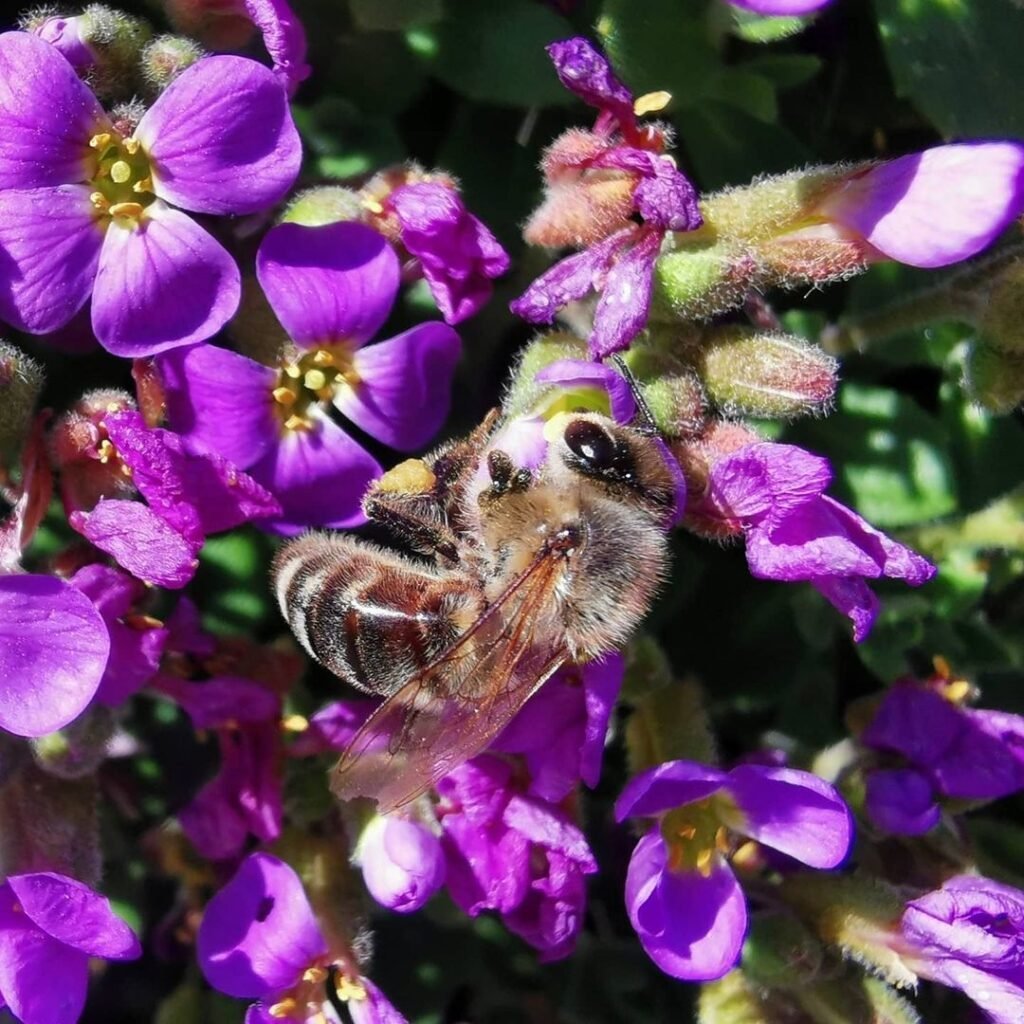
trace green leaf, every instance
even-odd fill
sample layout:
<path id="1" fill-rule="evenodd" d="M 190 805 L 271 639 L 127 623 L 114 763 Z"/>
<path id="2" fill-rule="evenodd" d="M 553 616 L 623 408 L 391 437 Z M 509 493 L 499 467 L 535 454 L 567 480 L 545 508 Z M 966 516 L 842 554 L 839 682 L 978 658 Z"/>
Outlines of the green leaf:
<path id="1" fill-rule="evenodd" d="M 880 32 L 898 93 L 913 102 L 947 137 L 1024 136 L 1024 106 L 1020 102 L 1020 77 L 1021 55 L 1024 50 L 1024 10 L 1007 0 L 875 0 Z"/>
<path id="2" fill-rule="evenodd" d="M 395 31 L 432 23 L 440 20 L 444 13 L 442 0 L 348 0 L 350 13 L 356 25 L 364 31 Z"/>
<path id="3" fill-rule="evenodd" d="M 438 77 L 453 89 L 474 100 L 521 107 L 570 103 L 573 97 L 561 85 L 544 48 L 547 44 L 574 35 L 572 26 L 552 10 L 531 0 L 504 0 L 499 4 L 487 4 L 474 0 L 452 0 L 446 20 L 435 30 L 436 53 L 430 67 Z M 420 52 L 427 52 L 421 42 L 427 31 L 420 30 Z"/>
<path id="4" fill-rule="evenodd" d="M 735 9 L 734 14 L 733 34 L 747 42 L 754 43 L 773 43 L 790 37 L 801 31 L 808 23 L 807 19 L 795 16 L 762 16 L 750 11 Z"/>

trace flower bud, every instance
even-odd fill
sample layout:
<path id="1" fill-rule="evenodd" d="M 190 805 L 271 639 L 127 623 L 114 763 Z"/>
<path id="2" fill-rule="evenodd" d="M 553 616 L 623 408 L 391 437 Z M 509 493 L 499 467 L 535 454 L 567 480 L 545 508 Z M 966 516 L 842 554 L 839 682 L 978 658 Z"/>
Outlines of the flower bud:
<path id="1" fill-rule="evenodd" d="M 64 729 L 30 741 L 33 755 L 40 768 L 48 774 L 63 779 L 78 779 L 93 774 L 106 757 L 116 724 L 113 711 L 108 707 L 96 703 Z"/>
<path id="2" fill-rule="evenodd" d="M 377 903 L 401 913 L 408 913 L 420 909 L 444 883 L 445 861 L 438 837 L 422 824 L 403 818 L 377 815 L 367 824 L 360 838 L 354 858 L 361 867 L 367 888 Z"/>
<path id="3" fill-rule="evenodd" d="M 660 322 L 706 320 L 740 305 L 749 290 L 761 286 L 758 263 L 742 248 L 726 242 L 708 243 L 706 227 L 689 233 L 675 236 L 678 241 L 677 248 L 663 251 L 655 266 L 651 312 L 651 321 Z"/>
<path id="4" fill-rule="evenodd" d="M 624 357 L 630 369 L 638 379 L 643 397 L 659 431 L 667 438 L 695 436 L 703 430 L 705 423 L 706 397 L 698 379 L 691 369 L 669 352 L 660 350 L 655 346 L 664 329 L 657 326 L 651 331 L 652 345 L 634 345 Z"/>
<path id="5" fill-rule="evenodd" d="M 315 227 L 348 220 L 361 220 L 365 211 L 359 194 L 354 190 L 340 186 L 320 186 L 302 191 L 290 201 L 281 217 L 282 223 L 296 223 L 304 226 Z"/>
<path id="6" fill-rule="evenodd" d="M 164 420 L 166 409 L 166 397 L 162 382 L 152 357 L 133 360 L 131 373 L 134 382 L 139 409 L 149 427 L 159 426 Z"/>
<path id="7" fill-rule="evenodd" d="M 635 703 L 625 730 L 629 775 L 637 775 L 667 760 L 679 759 L 714 764 L 717 760 L 714 741 L 704 705 L 703 691 L 696 679 L 687 679 L 647 693 Z"/>
<path id="8" fill-rule="evenodd" d="M 759 332 L 738 326 L 729 326 L 707 332 L 693 360 L 709 397 L 728 415 L 748 415 L 761 417 L 788 418 L 825 412 L 833 400 L 837 383 L 838 362 L 818 348 L 794 336 L 775 332 Z"/>
<path id="9" fill-rule="evenodd" d="M 83 15 L 63 17 L 53 16 L 27 19 L 24 27 L 55 47 L 75 69 L 81 72 L 88 72 L 97 61 L 97 54 L 90 46 L 88 40 L 90 21 Z"/>
<path id="10" fill-rule="evenodd" d="M 587 360 L 587 347 L 583 340 L 568 332 L 554 331 L 537 336 L 522 352 L 509 377 L 510 383 L 502 404 L 504 413 L 510 418 L 521 416 L 532 411 L 540 397 L 548 386 L 536 380 L 536 375 L 547 366 L 565 359 Z"/>
<path id="11" fill-rule="evenodd" d="M 1024 354 L 1024 260 L 1020 260 L 1005 268 L 996 278 L 989 289 L 979 327 L 989 345 L 1004 352 Z"/>
<path id="12" fill-rule="evenodd" d="M 964 365 L 964 387 L 973 401 L 994 413 L 1003 414 L 1011 412 L 1024 401 L 1024 352 L 1005 351 L 979 339 L 971 345 Z"/>
<path id="13" fill-rule="evenodd" d="M 12 454 L 21 443 L 28 431 L 33 411 L 41 390 L 44 378 L 41 366 L 15 346 L 5 342 L 0 342 L 0 460 Z"/>
<path id="14" fill-rule="evenodd" d="M 820 972 L 825 955 L 821 942 L 796 919 L 789 915 L 774 913 L 756 914 L 751 920 L 750 928 L 744 944 L 742 959 L 744 971 L 752 980 L 767 988 L 793 988 L 813 982 Z"/>
<path id="15" fill-rule="evenodd" d="M 142 52 L 140 60 L 141 71 L 146 82 L 157 92 L 162 91 L 186 69 L 204 56 L 204 52 L 200 46 L 190 39 L 165 33 L 148 43 Z"/>

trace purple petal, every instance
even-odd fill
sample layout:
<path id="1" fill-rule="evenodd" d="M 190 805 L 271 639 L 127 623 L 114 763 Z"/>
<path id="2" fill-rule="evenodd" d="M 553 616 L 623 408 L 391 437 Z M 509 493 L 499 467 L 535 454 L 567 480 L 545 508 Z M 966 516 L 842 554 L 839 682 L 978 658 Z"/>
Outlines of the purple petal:
<path id="1" fill-rule="evenodd" d="M 421 324 L 391 339 L 359 349 L 354 356 L 353 369 L 359 381 L 354 386 L 342 385 L 335 391 L 334 406 L 373 438 L 401 451 L 414 451 L 427 443 L 444 424 L 449 412 L 452 374 L 460 356 L 461 344 L 457 333 L 446 324 L 436 322 Z"/>
<path id="2" fill-rule="evenodd" d="M 378 705 L 374 700 L 348 700 L 334 702 L 324 707 L 309 720 L 309 727 L 298 736 L 288 751 L 291 756 L 304 757 L 332 751 L 340 752 L 346 749 L 359 729 Z"/>
<path id="3" fill-rule="evenodd" d="M 272 392 L 277 382 L 277 373 L 272 369 L 236 353 L 210 345 L 199 345 L 163 354 L 158 360 L 159 374 L 165 390 L 168 419 L 172 428 L 199 449 L 219 453 L 241 469 L 247 469 L 276 443 L 282 427 L 274 412 Z"/>
<path id="4" fill-rule="evenodd" d="M 476 826 L 499 823 L 511 793 L 512 766 L 509 761 L 490 755 L 481 755 L 466 762 L 439 780 L 437 790 L 443 801 L 457 810 L 459 815 L 464 815 Z"/>
<path id="5" fill-rule="evenodd" d="M 511 312 L 531 323 L 551 323 L 560 309 L 572 301 L 580 298 L 597 287 L 615 254 L 634 233 L 634 228 L 626 228 L 604 240 L 555 264 L 533 282 L 521 296 L 510 304 Z"/>
<path id="6" fill-rule="evenodd" d="M 382 473 L 379 463 L 326 416 L 318 416 L 311 430 L 286 432 L 278 444 L 250 470 L 252 476 L 277 498 L 283 509 L 282 515 L 260 521 L 260 526 L 285 535 L 293 535 L 308 527 L 347 528 L 365 522 L 361 502 L 369 484 Z"/>
<path id="7" fill-rule="evenodd" d="M 288 96 L 293 96 L 299 84 L 309 77 L 312 68 L 306 63 L 307 45 L 306 35 L 300 20 L 285 0 L 243 0 L 246 11 L 263 36 L 264 45 L 273 63 L 273 71 L 285 89 Z"/>
<path id="8" fill-rule="evenodd" d="M 716 860 L 708 876 L 695 872 L 674 872 L 667 867 L 667 848 L 656 829 L 642 838 L 633 853 L 627 874 L 625 893 L 627 913 L 644 949 L 661 970 L 678 979 L 700 981 L 716 979 L 732 968 L 738 960 L 746 929 L 747 915 L 744 895 L 730 869 L 720 860 Z"/>
<path id="9" fill-rule="evenodd" d="M 703 222 L 695 189 L 686 177 L 680 173 L 670 158 L 664 156 L 653 159 L 653 174 L 642 177 L 634 191 L 634 202 L 637 210 L 646 221 L 666 230 L 677 231 L 693 230 L 701 226 Z"/>
<path id="10" fill-rule="evenodd" d="M 87 955 L 117 960 L 134 959 L 141 955 L 141 948 L 137 938 L 129 926 L 113 912 L 107 899 L 76 880 L 52 872 L 43 872 L 8 877 L 8 883 L 23 911 L 32 922 L 53 938 Z"/>
<path id="11" fill-rule="evenodd" d="M 408 1024 L 407 1019 L 399 1013 L 377 986 L 367 978 L 361 977 L 359 983 L 367 995 L 363 1000 L 355 996 L 350 997 L 346 1005 L 354 1024 Z"/>
<path id="12" fill-rule="evenodd" d="M 563 811 L 545 801 L 514 794 L 509 800 L 503 813 L 503 822 L 523 835 L 533 843 L 556 852 L 580 866 L 584 874 L 597 872 L 597 865 L 583 832 L 568 819 Z"/>
<path id="13" fill-rule="evenodd" d="M 902 835 L 922 835 L 938 824 L 941 814 L 932 784 L 919 772 L 912 770 L 876 770 L 869 773 L 866 780 L 865 808 L 870 819 L 877 826 L 887 832 Z"/>
<path id="14" fill-rule="evenodd" d="M 704 799 L 722 788 L 726 783 L 727 775 L 718 769 L 691 761 L 678 760 L 664 763 L 633 778 L 626 785 L 615 804 L 615 818 L 620 822 L 629 817 L 653 816 L 664 813 L 683 805 Z"/>
<path id="15" fill-rule="evenodd" d="M 530 877 L 530 843 L 522 833 L 499 824 L 482 827 L 463 814 L 451 814 L 441 820 L 444 831 L 442 842 L 446 857 L 446 882 L 448 891 L 455 903 L 468 915 L 474 916 L 486 909 L 508 912 L 520 905 L 528 892 Z"/>
<path id="16" fill-rule="evenodd" d="M 745 764 L 732 769 L 728 776 L 728 793 L 735 801 L 743 820 L 734 824 L 733 828 L 811 867 L 832 868 L 841 863 L 848 852 L 853 835 L 852 818 L 846 805 L 834 787 L 816 775 L 789 768 Z"/>
<path id="17" fill-rule="evenodd" d="M 48 333 L 66 325 L 84 305 L 92 291 L 104 235 L 89 199 L 90 189 L 83 185 L 66 185 L 57 188 L 15 189 L 0 191 L 0 319 L 29 333 Z"/>
<path id="18" fill-rule="evenodd" d="M 551 44 L 546 48 L 555 66 L 556 73 L 564 86 L 590 106 L 612 113 L 622 124 L 633 124 L 633 95 L 615 75 L 607 59 L 584 38 L 576 37 L 571 39 Z"/>
<path id="19" fill-rule="evenodd" d="M 297 874 L 284 862 L 267 854 L 255 853 L 246 858 L 233 878 L 210 900 L 198 931 L 197 950 L 199 965 L 208 982 L 220 991 L 239 998 L 260 998 L 284 991 L 299 981 L 303 972 L 328 951 Z"/>
<path id="20" fill-rule="evenodd" d="M 366 828 L 360 838 L 357 852 L 365 883 L 371 895 L 380 904 L 401 913 L 413 912 L 425 905 L 444 882 L 445 862 L 438 837 L 418 822 L 389 816 L 377 816 Z"/>
<path id="21" fill-rule="evenodd" d="M 374 336 L 388 316 L 398 291 L 400 271 L 397 255 L 382 236 L 366 226 L 351 222 L 341 222 L 316 228 L 286 223 L 270 229 L 260 246 L 256 267 L 258 280 L 283 327 L 297 344 L 304 347 L 345 342 L 359 346 Z"/>
<path id="22" fill-rule="evenodd" d="M 93 295 L 92 322 L 97 338 L 111 353 L 134 359 L 206 340 L 223 327 L 237 309 L 241 292 L 240 275 L 234 260 L 216 240 L 187 215 L 157 200 L 145 209 L 140 225 L 124 226 L 114 218 L 105 236 Z"/>
<path id="23" fill-rule="evenodd" d="M 150 157 L 154 190 L 159 197 L 191 211 L 214 214 L 242 214 L 260 212 L 282 200 L 297 177 L 301 159 L 301 143 L 290 113 L 287 97 L 273 73 L 253 60 L 234 56 L 213 56 L 199 61 L 180 74 L 142 117 L 135 134 Z"/>
<path id="24" fill-rule="evenodd" d="M 538 383 L 558 385 L 565 388 L 596 387 L 607 391 L 611 416 L 619 424 L 629 424 L 636 414 L 635 402 L 628 382 L 612 366 L 581 360 L 565 359 L 555 361 L 541 369 L 534 378 Z"/>
<path id="25" fill-rule="evenodd" d="M 962 709 L 959 713 L 961 728 L 958 736 L 931 768 L 937 789 L 944 795 L 960 799 L 994 799 L 1009 795 L 1024 789 L 1024 764 L 1021 760 L 1021 720 L 1018 715 L 984 710 Z"/>
<path id="26" fill-rule="evenodd" d="M 110 643 L 105 623 L 89 598 L 67 582 L 47 575 L 0 575 L 0 727 L 19 736 L 41 736 L 67 725 L 86 708 L 96 691 L 108 662 Z"/>
<path id="27" fill-rule="evenodd" d="M 856 643 L 862 643 L 869 634 L 872 628 L 880 607 L 878 599 L 862 579 L 855 577 L 813 577 L 808 580 L 834 607 L 851 620 L 853 627 L 853 637 Z"/>
<path id="28" fill-rule="evenodd" d="M 859 738 L 862 743 L 873 748 L 903 754 L 911 763 L 926 767 L 936 764 L 953 744 L 963 728 L 961 713 L 952 704 L 937 693 L 908 683 L 897 683 L 886 692 L 871 722 Z"/>
<path id="29" fill-rule="evenodd" d="M 654 266 L 660 252 L 662 235 L 655 231 L 644 231 L 636 243 L 621 253 L 609 271 L 602 287 L 594 316 L 593 330 L 588 341 L 591 357 L 601 359 L 626 348 L 646 325 L 649 316 Z"/>
<path id="30" fill-rule="evenodd" d="M 585 693 L 586 723 L 582 750 L 580 754 L 580 776 L 589 787 L 595 788 L 599 780 L 609 722 L 615 706 L 625 673 L 625 659 L 620 653 L 614 652 L 582 667 L 583 683 Z"/>
<path id="31" fill-rule="evenodd" d="M 230 676 L 216 677 L 200 682 L 192 682 L 168 675 L 161 679 L 160 691 L 174 699 L 186 712 L 196 730 L 205 730 L 266 721 L 275 721 L 280 717 L 281 701 L 276 694 L 252 680 Z"/>
<path id="32" fill-rule="evenodd" d="M 5 883 L 0 889 L 0 994 L 8 1008 L 20 1021 L 35 1024 L 77 1024 L 84 1006 L 88 981 L 88 956 L 57 941 L 38 928 L 28 917 L 17 909 L 17 900 L 10 886 Z"/>
<path id="33" fill-rule="evenodd" d="M 141 502 L 104 499 L 89 513 L 74 511 L 69 517 L 70 526 L 116 560 L 119 565 L 144 582 L 173 589 L 181 588 L 191 580 L 197 567 L 198 544 L 189 541 Z"/>
<path id="34" fill-rule="evenodd" d="M 81 15 L 66 17 L 54 16 L 48 18 L 41 24 L 30 31 L 56 48 L 78 72 L 86 72 L 97 63 L 96 55 L 86 41 L 87 19 Z"/>
<path id="35" fill-rule="evenodd" d="M 954 957 L 940 959 L 928 965 L 914 964 L 915 968 L 922 976 L 959 990 L 984 1011 L 990 1024 L 1019 1024 L 1024 1018 L 1024 986 L 1018 969 L 1005 977 L 989 971 L 973 967 Z"/>
<path id="36" fill-rule="evenodd" d="M 0 139 L 0 189 L 19 188 L 24 189 L 84 182 L 89 176 L 94 153 L 88 144 L 91 137 L 109 127 L 109 123 L 93 93 L 79 78 L 73 67 L 53 46 L 28 32 L 9 32 L 0 35 Z"/>
<path id="37" fill-rule="evenodd" d="M 938 267 L 969 258 L 988 246 L 1024 208 L 1024 146 L 1016 142 L 970 142 L 941 146 L 880 164 L 852 177 L 843 189 L 826 201 L 819 212 L 857 232 L 887 257 L 916 267 Z"/>
<path id="38" fill-rule="evenodd" d="M 767 16 L 797 16 L 812 13 L 828 5 L 833 0 L 727 0 L 731 5 L 752 11 Z"/>

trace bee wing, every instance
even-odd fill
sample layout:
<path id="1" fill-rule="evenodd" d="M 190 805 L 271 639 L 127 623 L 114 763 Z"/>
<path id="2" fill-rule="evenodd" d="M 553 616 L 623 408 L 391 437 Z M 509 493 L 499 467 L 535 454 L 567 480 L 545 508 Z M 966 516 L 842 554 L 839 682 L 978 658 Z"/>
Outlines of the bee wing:
<path id="1" fill-rule="evenodd" d="M 334 772 L 331 789 L 343 800 L 361 796 L 377 799 L 382 814 L 415 799 L 455 767 L 482 751 L 538 688 L 567 659 L 566 651 L 535 643 L 538 621 L 550 610 L 552 593 L 559 574 L 558 558 L 541 554 L 449 649 L 384 702 L 357 732 Z"/>

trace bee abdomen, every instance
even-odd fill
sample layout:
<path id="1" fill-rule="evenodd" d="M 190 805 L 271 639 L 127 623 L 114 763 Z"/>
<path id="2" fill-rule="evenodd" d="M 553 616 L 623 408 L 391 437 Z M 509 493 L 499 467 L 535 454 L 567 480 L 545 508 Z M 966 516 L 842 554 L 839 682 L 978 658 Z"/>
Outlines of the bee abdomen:
<path id="1" fill-rule="evenodd" d="M 279 604 L 294 633 L 308 653 L 343 680 L 364 691 L 387 696 L 436 659 L 475 618 L 482 599 L 470 582 L 452 574 L 441 575 L 377 548 L 352 539 L 312 535 L 286 546 L 278 555 L 273 569 Z"/>

